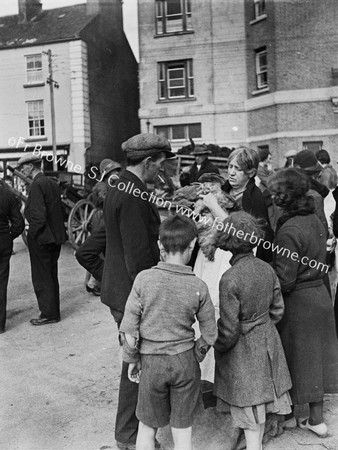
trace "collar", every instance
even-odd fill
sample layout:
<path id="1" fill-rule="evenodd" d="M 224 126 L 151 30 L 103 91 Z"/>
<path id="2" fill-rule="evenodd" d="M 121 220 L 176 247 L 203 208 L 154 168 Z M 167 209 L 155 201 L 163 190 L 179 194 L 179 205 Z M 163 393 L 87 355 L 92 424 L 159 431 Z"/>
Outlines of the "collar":
<path id="1" fill-rule="evenodd" d="M 148 190 L 146 186 L 139 177 L 138 177 L 133 173 L 126 169 L 122 171 L 118 180 L 117 179 L 117 183 L 125 180 L 128 181 L 132 182 L 134 185 L 142 191 L 148 192 Z"/>
<path id="2" fill-rule="evenodd" d="M 31 180 L 34 181 L 42 176 L 46 176 L 42 173 L 44 172 L 39 172 L 34 176 L 35 177 Z"/>
<path id="3" fill-rule="evenodd" d="M 247 257 L 252 258 L 250 257 L 254 257 L 253 253 L 251 250 L 250 252 L 242 253 L 234 255 L 230 260 L 230 264 L 233 266 L 236 263 L 241 259 Z"/>
<path id="4" fill-rule="evenodd" d="M 192 268 L 189 266 L 166 263 L 166 262 L 161 261 L 153 268 L 168 271 L 174 273 L 186 274 L 195 276 L 194 275 L 193 271 L 192 273 Z"/>

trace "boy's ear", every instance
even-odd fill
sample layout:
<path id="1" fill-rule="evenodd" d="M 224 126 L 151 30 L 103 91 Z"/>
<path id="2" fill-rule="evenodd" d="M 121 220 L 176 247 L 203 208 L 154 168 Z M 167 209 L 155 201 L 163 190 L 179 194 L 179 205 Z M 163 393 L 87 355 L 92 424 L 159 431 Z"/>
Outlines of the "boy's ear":
<path id="1" fill-rule="evenodd" d="M 197 237 L 195 237 L 190 243 L 189 245 L 189 249 L 192 250 L 193 250 L 197 240 Z"/>
<path id="2" fill-rule="evenodd" d="M 157 244 L 161 253 L 165 251 L 165 250 L 161 242 L 160 241 L 159 239 L 157 242 Z"/>

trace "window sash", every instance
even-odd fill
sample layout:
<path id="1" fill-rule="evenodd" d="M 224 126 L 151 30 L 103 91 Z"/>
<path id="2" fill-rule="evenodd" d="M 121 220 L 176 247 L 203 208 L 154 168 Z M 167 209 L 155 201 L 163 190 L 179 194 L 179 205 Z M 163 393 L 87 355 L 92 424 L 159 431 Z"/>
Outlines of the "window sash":
<path id="1" fill-rule="evenodd" d="M 192 30 L 192 23 L 191 0 L 156 0 L 155 5 L 156 31 L 157 35 L 175 33 L 177 32 Z"/>
<path id="2" fill-rule="evenodd" d="M 184 140 L 188 141 L 191 137 L 192 138 L 198 139 L 202 137 L 201 132 L 201 123 L 195 123 L 191 124 L 179 124 L 171 125 L 155 126 L 155 133 L 164 137 L 171 141 L 180 140 L 180 141 Z"/>
<path id="3" fill-rule="evenodd" d="M 267 60 L 267 50 L 263 50 L 256 53 L 256 72 L 257 88 L 260 89 L 267 87 L 268 87 L 268 81 Z"/>
<path id="4" fill-rule="evenodd" d="M 27 106 L 28 128 L 29 136 L 45 136 L 45 125 L 44 114 L 43 101 L 41 100 L 35 101 L 27 102 Z"/>
<path id="5" fill-rule="evenodd" d="M 256 19 L 265 14 L 265 0 L 254 0 L 254 14 Z"/>
<path id="6" fill-rule="evenodd" d="M 158 74 L 158 96 L 159 100 L 189 98 L 194 98 L 194 82 L 193 75 L 192 60 L 184 60 L 186 61 L 181 61 L 165 63 L 159 63 Z"/>
<path id="7" fill-rule="evenodd" d="M 35 54 L 33 55 L 27 55 L 26 58 L 26 75 L 27 83 L 32 83 L 41 82 L 43 79 L 42 64 L 42 55 L 40 54 Z"/>

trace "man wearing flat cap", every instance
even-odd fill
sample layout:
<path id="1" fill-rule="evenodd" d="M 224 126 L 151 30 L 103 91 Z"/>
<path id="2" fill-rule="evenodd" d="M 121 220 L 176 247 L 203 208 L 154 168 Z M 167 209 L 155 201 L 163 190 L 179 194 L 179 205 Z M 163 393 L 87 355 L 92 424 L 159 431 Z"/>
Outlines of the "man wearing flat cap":
<path id="1" fill-rule="evenodd" d="M 207 149 L 206 145 L 201 145 L 199 146 L 195 146 L 193 152 L 191 152 L 191 155 L 195 156 L 195 161 L 190 169 L 184 169 L 180 176 L 180 183 L 182 187 L 183 187 L 197 181 L 200 176 L 205 173 L 213 173 L 220 174 L 219 170 L 214 164 L 210 162 L 208 158 L 208 154 L 211 154 L 211 151 Z"/>
<path id="2" fill-rule="evenodd" d="M 159 250 L 157 245 L 160 217 L 156 207 L 150 200 L 146 184 L 154 181 L 162 168 L 164 161 L 175 156 L 171 151 L 170 143 L 164 138 L 153 134 L 144 133 L 132 137 L 121 145 L 126 156 L 127 162 L 126 170 L 122 171 L 114 187 L 109 190 L 104 203 L 104 220 L 106 228 L 106 248 L 101 289 L 101 301 L 109 307 L 118 327 L 122 320 L 127 299 L 131 290 L 134 279 L 138 273 L 157 264 L 159 260 Z M 119 392 L 119 397 L 115 429 L 115 437 L 118 448 L 126 450 L 135 448 L 138 426 L 138 420 L 135 415 L 138 393 L 138 385 L 128 380 L 128 364 L 123 362 Z"/>
<path id="3" fill-rule="evenodd" d="M 66 234 L 59 187 L 56 182 L 46 177 L 41 170 L 41 158 L 32 154 L 25 154 L 18 162 L 17 168 L 27 177 L 31 179 L 32 183 L 29 188 L 28 197 L 25 209 L 25 216 L 29 224 L 27 239 L 31 265 L 32 282 L 40 311 L 40 316 L 30 320 L 32 325 L 43 325 L 60 322 L 60 304 L 58 274 L 58 261 L 62 243 L 66 242 Z"/>

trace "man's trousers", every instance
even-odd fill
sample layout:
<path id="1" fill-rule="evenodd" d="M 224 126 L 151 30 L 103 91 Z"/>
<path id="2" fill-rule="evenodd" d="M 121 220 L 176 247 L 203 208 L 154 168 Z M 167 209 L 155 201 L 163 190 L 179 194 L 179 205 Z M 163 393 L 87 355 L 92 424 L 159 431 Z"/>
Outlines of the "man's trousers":
<path id="1" fill-rule="evenodd" d="M 50 244 L 44 245 L 40 245 L 28 235 L 27 237 L 31 266 L 31 273 L 33 286 L 37 299 L 39 308 L 41 313 L 41 317 L 51 319 L 55 319 L 60 318 L 60 301 L 58 275 L 58 260 L 61 249 L 61 245 Z"/>
<path id="2" fill-rule="evenodd" d="M 12 238 L 9 233 L 7 234 L 1 234 L 0 239 L 0 331 L 4 331 L 5 327 L 6 319 L 7 293 L 8 280 L 9 276 L 9 264 L 10 258 L 12 254 L 13 244 Z"/>

